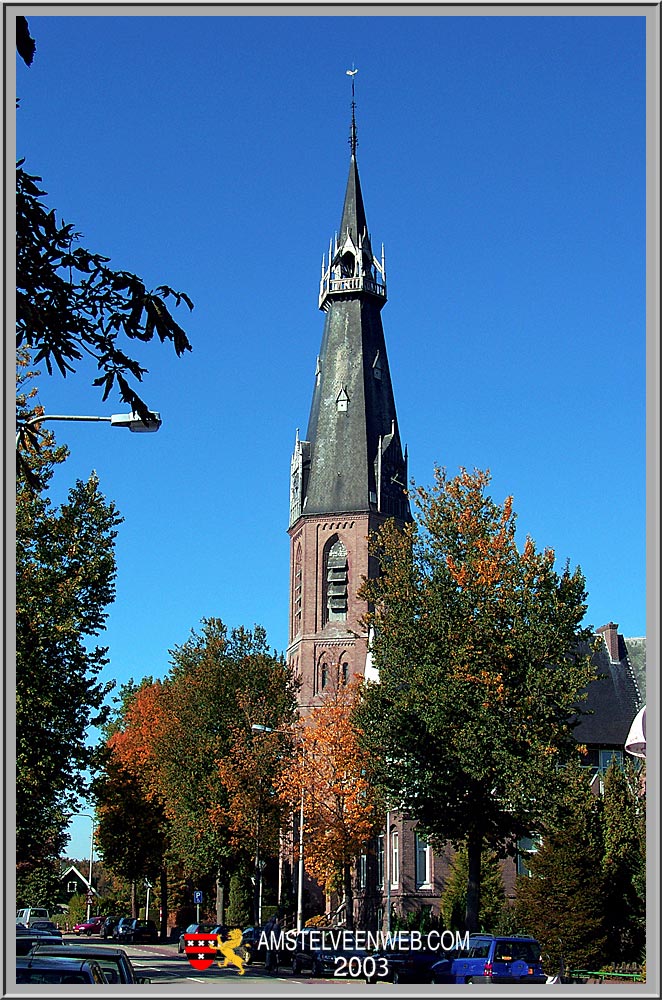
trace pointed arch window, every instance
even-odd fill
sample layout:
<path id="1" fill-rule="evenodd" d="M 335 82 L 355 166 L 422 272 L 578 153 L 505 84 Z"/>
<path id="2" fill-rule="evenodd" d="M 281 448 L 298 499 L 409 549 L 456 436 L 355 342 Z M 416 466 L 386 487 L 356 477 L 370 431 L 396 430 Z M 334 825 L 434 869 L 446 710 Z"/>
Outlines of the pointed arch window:
<path id="1" fill-rule="evenodd" d="M 326 552 L 325 567 L 325 621 L 342 621 L 347 619 L 348 599 L 348 566 L 347 551 L 341 540 L 336 538 L 328 548 Z"/>
<path id="2" fill-rule="evenodd" d="M 349 249 L 342 255 L 340 263 L 342 277 L 353 277 L 355 273 L 355 267 L 356 263 L 354 254 Z"/>
<path id="3" fill-rule="evenodd" d="M 327 656 L 324 652 L 317 662 L 315 673 L 314 686 L 314 694 L 318 694 L 325 690 L 329 683 L 330 677 L 330 670 Z"/>

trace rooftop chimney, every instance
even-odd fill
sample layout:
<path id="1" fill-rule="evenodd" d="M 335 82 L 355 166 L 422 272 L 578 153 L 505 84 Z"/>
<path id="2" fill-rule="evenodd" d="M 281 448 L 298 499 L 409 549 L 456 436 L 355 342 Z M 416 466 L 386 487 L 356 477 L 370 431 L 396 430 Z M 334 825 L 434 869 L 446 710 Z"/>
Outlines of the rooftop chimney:
<path id="1" fill-rule="evenodd" d="M 610 621 L 609 623 L 597 629 L 597 634 L 602 634 L 604 639 L 611 662 L 620 662 L 619 652 L 618 629 L 618 625 Z"/>

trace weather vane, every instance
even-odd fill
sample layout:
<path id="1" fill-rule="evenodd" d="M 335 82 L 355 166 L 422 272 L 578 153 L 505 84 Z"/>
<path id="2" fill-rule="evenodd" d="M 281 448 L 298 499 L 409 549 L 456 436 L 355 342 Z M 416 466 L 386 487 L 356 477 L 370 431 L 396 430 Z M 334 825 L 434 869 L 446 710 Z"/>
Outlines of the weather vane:
<path id="1" fill-rule="evenodd" d="M 351 70 L 347 70 L 346 74 L 351 77 L 352 91 L 352 115 L 350 137 L 349 142 L 352 155 L 355 155 L 357 144 L 357 134 L 355 116 L 355 76 L 358 71 L 353 62 Z"/>

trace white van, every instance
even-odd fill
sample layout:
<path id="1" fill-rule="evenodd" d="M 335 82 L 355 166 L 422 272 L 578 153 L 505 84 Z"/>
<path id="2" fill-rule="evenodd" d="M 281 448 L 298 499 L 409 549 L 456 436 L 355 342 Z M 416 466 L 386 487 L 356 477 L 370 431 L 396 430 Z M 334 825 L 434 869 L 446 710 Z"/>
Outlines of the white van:
<path id="1" fill-rule="evenodd" d="M 41 920 L 46 920 L 50 919 L 50 914 L 47 908 L 30 907 L 17 910 L 16 923 L 21 924 L 29 928 L 34 921 Z"/>

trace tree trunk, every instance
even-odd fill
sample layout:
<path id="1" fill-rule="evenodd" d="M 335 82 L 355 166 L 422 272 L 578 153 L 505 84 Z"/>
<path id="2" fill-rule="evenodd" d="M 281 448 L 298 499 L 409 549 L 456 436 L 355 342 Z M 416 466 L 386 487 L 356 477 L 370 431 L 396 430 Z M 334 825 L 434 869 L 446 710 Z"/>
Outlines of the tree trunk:
<path id="1" fill-rule="evenodd" d="M 138 916 L 138 902 L 137 897 L 136 884 L 134 880 L 131 884 L 131 914 L 133 919 L 136 919 Z"/>
<path id="2" fill-rule="evenodd" d="M 476 932 L 478 928 L 480 901 L 481 873 L 482 837 L 474 834 L 470 836 L 467 842 L 468 864 L 468 874 L 465 921 L 465 929 L 470 932 Z"/>
<path id="3" fill-rule="evenodd" d="M 161 942 L 167 942 L 168 936 L 168 881 L 167 868 L 165 865 L 161 868 L 160 877 L 160 905 L 161 909 L 160 928 L 160 938 Z"/>
<path id="4" fill-rule="evenodd" d="M 347 863 L 343 868 L 344 901 L 345 903 L 345 924 L 347 930 L 354 931 L 354 926 L 353 899 L 351 872 L 351 866 Z"/>
<path id="5" fill-rule="evenodd" d="M 218 872 L 216 880 L 216 919 L 218 924 L 223 924 L 225 920 L 225 908 L 224 887 L 222 881 L 220 872 Z"/>

